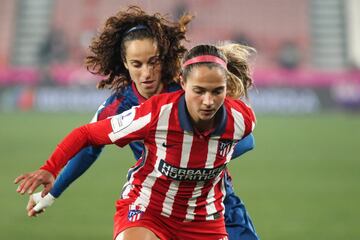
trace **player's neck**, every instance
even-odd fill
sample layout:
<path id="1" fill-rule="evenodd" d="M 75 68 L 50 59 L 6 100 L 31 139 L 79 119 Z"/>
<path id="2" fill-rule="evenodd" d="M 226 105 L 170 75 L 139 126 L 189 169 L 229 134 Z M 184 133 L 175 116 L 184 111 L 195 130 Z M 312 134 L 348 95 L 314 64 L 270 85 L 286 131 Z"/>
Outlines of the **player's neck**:
<path id="1" fill-rule="evenodd" d="M 195 122 L 192 123 L 195 125 L 193 125 L 197 132 L 202 133 L 215 129 L 214 128 L 215 119 L 214 118 L 209 120 L 204 121 L 200 120 L 199 121 L 195 123 Z"/>

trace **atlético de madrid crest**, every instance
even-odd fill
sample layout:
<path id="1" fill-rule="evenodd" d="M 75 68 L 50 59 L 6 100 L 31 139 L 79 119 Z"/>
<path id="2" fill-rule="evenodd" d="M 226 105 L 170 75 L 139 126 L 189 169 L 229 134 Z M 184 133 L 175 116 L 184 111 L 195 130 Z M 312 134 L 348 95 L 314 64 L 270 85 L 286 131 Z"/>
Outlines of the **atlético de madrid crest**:
<path id="1" fill-rule="evenodd" d="M 232 147 L 234 142 L 231 140 L 222 140 L 224 141 L 220 141 L 218 147 L 218 154 L 223 157 L 225 157 L 230 151 Z"/>
<path id="2" fill-rule="evenodd" d="M 129 206 L 128 217 L 128 221 L 133 222 L 137 221 L 137 220 L 141 219 L 141 218 L 145 211 L 145 207 L 141 205 L 131 205 Z"/>

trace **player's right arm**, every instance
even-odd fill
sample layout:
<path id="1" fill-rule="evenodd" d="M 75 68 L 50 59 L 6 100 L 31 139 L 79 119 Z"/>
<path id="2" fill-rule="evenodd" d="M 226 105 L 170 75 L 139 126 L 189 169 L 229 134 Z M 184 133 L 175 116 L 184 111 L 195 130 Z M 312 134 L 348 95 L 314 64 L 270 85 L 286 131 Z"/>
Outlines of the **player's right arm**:
<path id="1" fill-rule="evenodd" d="M 55 198 L 58 198 L 62 193 L 64 191 L 69 187 L 69 185 L 82 175 L 96 160 L 100 154 L 103 147 L 96 147 L 90 146 L 81 150 L 76 156 L 72 158 L 59 175 L 56 179 L 54 185 L 50 191 L 51 195 Z"/>
<path id="2" fill-rule="evenodd" d="M 30 195 L 27 206 L 27 211 L 29 216 L 35 216 L 39 213 L 42 213 L 45 208 L 51 206 L 54 202 L 69 186 L 73 182 L 78 178 L 95 162 L 99 155 L 103 147 L 94 147 L 90 146 L 81 150 L 76 156 L 72 158 L 59 175 L 56 179 L 54 184 L 52 188 L 49 193 L 45 190 L 41 192 Z M 42 196 L 46 196 L 45 198 Z"/>
<path id="3" fill-rule="evenodd" d="M 41 194 L 36 193 L 30 196 L 27 206 L 28 216 L 35 216 L 39 213 L 43 212 L 42 210 L 49 206 L 54 202 L 55 198 L 58 198 L 69 186 L 73 182 L 83 174 L 96 160 L 100 154 L 103 147 L 96 147 L 90 146 L 81 150 L 76 156 L 71 159 L 57 178 L 49 194 L 49 187 L 45 188 Z M 113 115 L 117 112 L 118 107 L 121 102 L 121 98 L 117 97 L 117 95 L 112 95 L 99 107 L 94 117 L 91 122 L 93 122 L 104 119 Z M 48 177 L 50 182 L 52 178 L 46 172 L 42 172 L 44 178 Z M 46 201 L 43 197 L 48 194 L 47 198 L 51 199 L 51 201 Z M 52 185 L 52 181 L 48 184 Z M 34 212 L 34 206 L 36 210 Z"/>
<path id="4" fill-rule="evenodd" d="M 56 179 L 54 185 L 51 190 L 50 193 L 54 198 L 58 198 L 62 193 L 62 192 L 66 190 L 69 185 L 82 175 L 96 160 L 99 156 L 103 147 L 103 146 L 96 147 L 90 146 L 83 149 L 71 159 L 60 174 Z M 106 100 L 98 109 L 93 118 L 90 122 L 94 122 L 110 117 L 106 113 L 107 107 L 112 104 L 115 97 L 114 95 Z M 47 192 L 44 192 L 43 195 L 47 194 Z"/>
<path id="5" fill-rule="evenodd" d="M 131 109 L 113 117 L 97 122 L 85 125 L 74 130 L 63 139 L 58 145 L 53 153 L 43 166 L 35 172 L 23 174 L 15 179 L 15 183 L 20 185 L 17 190 L 20 194 L 28 193 L 31 194 L 39 185 L 43 184 L 44 179 L 41 173 L 50 174 L 55 178 L 66 164 L 73 157 L 83 148 L 91 145 L 96 147 L 109 144 L 115 144 L 122 147 L 133 141 L 145 139 L 148 133 L 153 114 L 151 112 L 154 106 L 152 102 L 148 101 L 147 103 Z"/>

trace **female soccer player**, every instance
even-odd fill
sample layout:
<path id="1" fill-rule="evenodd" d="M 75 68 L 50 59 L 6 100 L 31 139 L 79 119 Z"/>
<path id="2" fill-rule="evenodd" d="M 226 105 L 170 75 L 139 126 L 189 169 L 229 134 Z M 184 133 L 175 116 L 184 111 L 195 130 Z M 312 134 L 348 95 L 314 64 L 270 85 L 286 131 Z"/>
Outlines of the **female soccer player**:
<path id="1" fill-rule="evenodd" d="M 180 43 L 185 37 L 185 27 L 192 17 L 188 15 L 183 16 L 178 23 L 170 23 L 158 14 L 150 16 L 137 7 L 131 7 L 125 12 L 119 12 L 116 16 L 109 18 L 102 33 L 92 43 L 90 48 L 93 54 L 87 58 L 87 65 L 94 73 L 110 76 L 99 84 L 99 88 L 108 87 L 116 91 L 99 109 L 94 119 L 101 120 L 122 112 L 141 103 L 146 99 L 161 92 L 170 92 L 180 89 L 173 81 L 179 74 L 179 60 L 186 49 Z M 236 239 L 240 236 L 249 235 L 248 239 L 256 239 L 256 235 L 251 222 L 242 203 L 234 194 L 228 180 L 226 182 L 227 196 L 224 201 L 226 209 L 225 214 L 228 225 L 228 234 Z M 59 197 L 69 184 L 82 174 L 96 159 L 100 153 L 102 147 L 88 147 L 75 156 L 57 179 L 48 197 Z M 238 143 L 234 156 L 238 156 L 252 147 L 252 135 Z M 139 159 L 143 150 L 143 144 L 139 142 L 129 143 L 137 159 Z M 30 217 L 37 213 L 33 208 L 34 204 L 31 200 L 28 207 Z M 40 210 L 47 205 L 39 205 L 37 210 Z M 51 188 L 52 184 L 48 184 L 47 190 Z M 127 79 L 133 79 L 132 83 Z M 113 51 L 114 47 L 118 51 Z"/>
<path id="2" fill-rule="evenodd" d="M 238 98 L 247 94 L 247 90 L 252 84 L 252 80 L 244 69 L 247 49 L 241 45 L 231 44 L 220 48 L 210 45 L 200 45 L 191 49 L 184 59 L 181 85 L 183 90 L 154 96 L 140 105 L 108 119 L 85 125 L 72 131 L 57 147 L 54 152 L 41 169 L 50 173 L 55 177 L 71 158 L 84 147 L 90 145 L 97 146 L 107 144 L 115 144 L 122 147 L 133 141 L 144 141 L 144 150 L 141 158 L 129 172 L 129 177 L 121 196 L 116 205 L 117 210 L 114 219 L 114 239 L 227 239 L 222 202 L 225 195 L 225 165 L 230 161 L 236 143 L 251 133 L 254 127 L 255 117 L 251 109 Z M 27 191 L 37 180 L 30 176 L 22 176 L 21 191 Z"/>

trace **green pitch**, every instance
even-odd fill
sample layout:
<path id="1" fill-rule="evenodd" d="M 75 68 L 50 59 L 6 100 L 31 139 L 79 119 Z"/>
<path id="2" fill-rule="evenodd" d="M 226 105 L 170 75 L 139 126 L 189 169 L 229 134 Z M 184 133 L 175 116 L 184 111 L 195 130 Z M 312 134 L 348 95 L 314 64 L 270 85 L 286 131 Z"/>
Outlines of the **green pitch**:
<path id="1" fill-rule="evenodd" d="M 360 233 L 359 223 L 360 209 L 360 115 L 348 114 L 322 114 L 313 116 L 273 117 L 258 116 L 258 124 L 255 131 L 256 145 L 255 150 L 230 163 L 229 167 L 232 174 L 236 191 L 244 201 L 261 238 L 266 240 L 341 239 L 359 239 Z M 51 239 L 56 240 L 71 239 L 112 239 L 112 219 L 114 211 L 114 203 L 119 195 L 127 170 L 134 162 L 132 155 L 128 148 L 120 150 L 113 146 L 107 147 L 96 163 L 74 184 L 43 215 L 31 219 L 26 216 L 25 208 L 28 197 L 19 195 L 15 192 L 16 186 L 12 183 L 15 177 L 21 173 L 37 169 L 53 150 L 57 142 L 74 127 L 84 124 L 91 118 L 90 114 L 0 113 L 0 148 L 1 158 L 0 179 L 1 183 L 0 194 L 1 215 L 0 220 L 0 239 Z"/>

